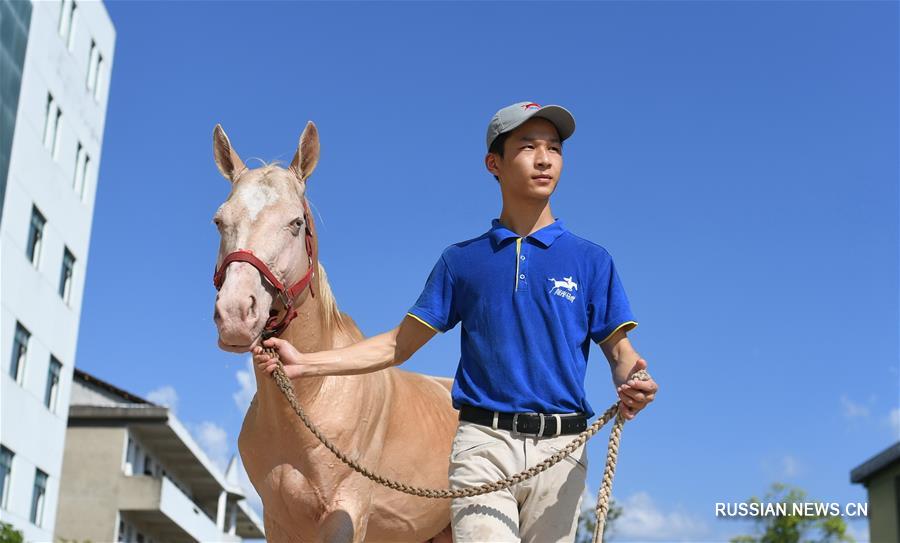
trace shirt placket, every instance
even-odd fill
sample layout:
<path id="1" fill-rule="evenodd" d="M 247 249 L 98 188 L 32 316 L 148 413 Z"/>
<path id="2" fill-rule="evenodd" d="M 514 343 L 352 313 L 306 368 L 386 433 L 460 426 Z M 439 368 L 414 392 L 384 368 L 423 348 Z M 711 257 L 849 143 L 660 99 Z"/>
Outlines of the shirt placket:
<path id="1" fill-rule="evenodd" d="M 525 238 L 519 237 L 516 241 L 516 258 L 515 287 L 514 292 L 518 292 L 523 290 L 527 290 L 528 286 L 529 245 L 523 242 Z"/>

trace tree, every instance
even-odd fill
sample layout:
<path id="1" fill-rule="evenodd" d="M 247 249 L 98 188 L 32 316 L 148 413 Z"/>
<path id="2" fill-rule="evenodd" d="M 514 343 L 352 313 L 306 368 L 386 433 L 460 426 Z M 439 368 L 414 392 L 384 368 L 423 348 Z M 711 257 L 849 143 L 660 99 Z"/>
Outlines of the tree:
<path id="1" fill-rule="evenodd" d="M 747 503 L 765 504 L 784 503 L 788 505 L 787 515 L 758 516 L 754 519 L 758 528 L 762 533 L 760 537 L 745 535 L 737 536 L 730 539 L 730 543 L 838 543 L 842 542 L 854 543 L 854 539 L 846 533 L 847 525 L 840 516 L 820 516 L 794 515 L 790 504 L 808 502 L 806 492 L 799 488 L 792 487 L 776 482 L 771 485 L 771 490 L 767 493 L 762 501 L 752 496 Z M 820 539 L 811 539 L 809 534 L 817 534 Z"/>
<path id="2" fill-rule="evenodd" d="M 575 543 L 592 543 L 594 530 L 596 525 L 595 502 L 588 506 L 582 506 L 578 521 L 578 527 L 575 539 Z M 604 540 L 613 534 L 613 528 L 614 522 L 622 513 L 622 508 L 618 506 L 613 498 L 610 498 L 609 507 L 603 533 Z"/>
<path id="3" fill-rule="evenodd" d="M 24 543 L 24 538 L 23 533 L 17 530 L 10 524 L 4 522 L 0 522 L 0 543 Z"/>

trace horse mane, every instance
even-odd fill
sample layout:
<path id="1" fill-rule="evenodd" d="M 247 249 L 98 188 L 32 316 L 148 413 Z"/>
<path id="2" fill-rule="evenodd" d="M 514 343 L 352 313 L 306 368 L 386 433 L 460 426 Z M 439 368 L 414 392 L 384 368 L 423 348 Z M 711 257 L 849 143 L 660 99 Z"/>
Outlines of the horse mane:
<path id="1" fill-rule="evenodd" d="M 345 316 L 339 309 L 332 290 L 329 283 L 325 269 L 321 262 L 318 262 L 318 269 L 315 278 L 315 289 L 323 320 L 323 329 L 327 337 L 332 337 L 335 332 L 343 333 L 348 335 L 358 341 L 363 339 L 361 335 L 357 329 L 349 323 Z"/>

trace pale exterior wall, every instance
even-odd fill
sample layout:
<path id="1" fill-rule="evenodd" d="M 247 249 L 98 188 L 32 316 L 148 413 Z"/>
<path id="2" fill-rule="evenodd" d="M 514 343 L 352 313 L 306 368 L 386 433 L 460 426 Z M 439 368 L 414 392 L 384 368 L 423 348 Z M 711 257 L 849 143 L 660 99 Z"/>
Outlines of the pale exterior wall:
<path id="1" fill-rule="evenodd" d="M 61 0 L 33 2 L 0 229 L 0 346 L 2 413 L 0 442 L 14 454 L 6 509 L 0 510 L 0 520 L 12 523 L 30 541 L 49 541 L 53 538 L 72 375 L 74 365 L 91 229 L 116 34 L 102 2 L 79 1 L 71 46 L 58 34 Z M 43 138 L 48 92 L 52 93 L 63 113 L 57 157 L 44 147 Z M 18 321 L 31 332 L 22 385 L 10 377 L 14 332 Z M 40 262 L 36 269 L 28 259 L 26 253 L 32 206 L 36 204 L 46 219 Z M 48 475 L 42 520 L 38 526 L 29 521 L 36 467 Z M 50 411 L 43 405 L 51 354 L 62 363 L 56 410 Z M 57 294 L 65 246 L 73 253 L 76 259 L 68 303 Z M 92 38 L 103 56 L 97 99 L 87 88 L 87 73 Z M 82 197 L 73 189 L 78 141 L 91 156 Z"/>
<path id="2" fill-rule="evenodd" d="M 896 462 L 880 472 L 867 482 L 868 501 L 869 507 L 868 515 L 870 535 L 870 542 L 881 542 L 900 541 L 900 491 L 900 462 Z"/>
<path id="3" fill-rule="evenodd" d="M 76 541 L 115 541 L 118 509 L 121 505 L 119 488 L 122 482 L 122 467 L 124 451 L 127 441 L 127 431 L 125 427 L 70 427 L 67 432 L 64 465 L 65 476 L 62 480 L 59 495 L 59 513 L 56 520 L 56 537 Z M 137 489 L 127 488 L 132 491 Z"/>

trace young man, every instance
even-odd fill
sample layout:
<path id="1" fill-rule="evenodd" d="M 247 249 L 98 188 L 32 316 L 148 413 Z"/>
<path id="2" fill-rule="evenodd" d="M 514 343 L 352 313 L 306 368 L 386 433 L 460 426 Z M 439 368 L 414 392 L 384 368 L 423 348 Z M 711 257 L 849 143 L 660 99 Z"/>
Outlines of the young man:
<path id="1" fill-rule="evenodd" d="M 574 117 L 564 108 L 521 101 L 498 111 L 488 124 L 486 167 L 500 183 L 502 211 L 485 235 L 446 247 L 435 265 L 418 300 L 396 329 L 338 350 L 301 354 L 285 341 L 272 338 L 263 344 L 277 349 L 289 377 L 363 373 L 401 364 L 438 332 L 445 332 L 462 322 L 461 356 L 452 391 L 453 405 L 460 410 L 460 421 L 450 457 L 450 482 L 452 487 L 474 486 L 502 478 L 536 464 L 560 449 L 585 428 L 593 412 L 585 397 L 584 380 L 590 344 L 598 342 L 610 364 L 623 415 L 630 420 L 656 396 L 656 382 L 631 379 L 635 372 L 648 366 L 630 345 L 625 333 L 637 325 L 609 253 L 602 247 L 573 234 L 551 213 L 550 200 L 559 180 L 563 163 L 562 142 L 575 131 Z M 587 459 L 583 445 L 565 461 L 532 479 L 499 492 L 451 501 L 451 514 L 454 542 L 517 541 L 544 542 L 573 540 L 585 481 Z M 257 348 L 255 362 L 272 371 L 275 364 Z"/>

